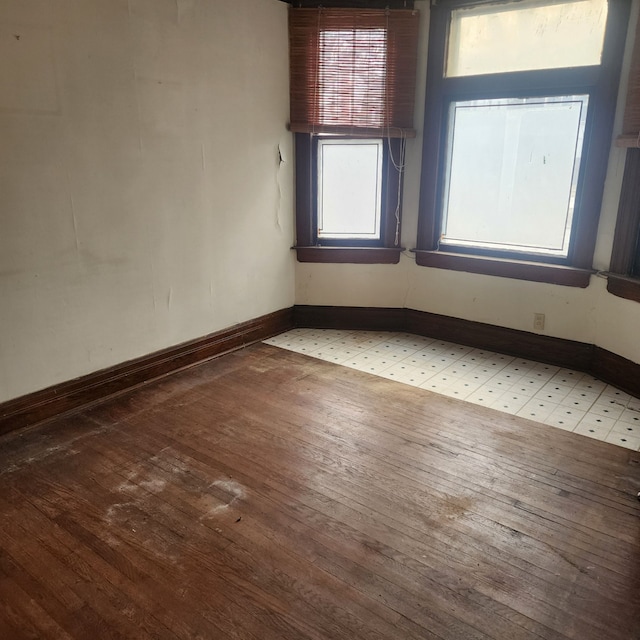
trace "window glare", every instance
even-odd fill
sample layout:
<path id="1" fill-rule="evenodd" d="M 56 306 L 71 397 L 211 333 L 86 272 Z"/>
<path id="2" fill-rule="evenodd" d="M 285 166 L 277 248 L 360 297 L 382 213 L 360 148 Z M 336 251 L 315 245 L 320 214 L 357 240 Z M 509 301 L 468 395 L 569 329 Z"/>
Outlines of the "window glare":
<path id="1" fill-rule="evenodd" d="M 449 77 L 543 69 L 574 67 L 600 64 L 607 16 L 607 0 L 574 0 L 562 2 L 525 0 L 514 5 L 486 5 L 454 10 L 451 17 L 446 73 Z"/>
<path id="2" fill-rule="evenodd" d="M 380 232 L 382 164 L 383 149 L 381 140 L 319 140 L 318 145 L 318 238 L 337 238 L 379 239 Z"/>
<path id="3" fill-rule="evenodd" d="M 526 252 L 567 257 L 587 109 L 587 95 L 543 98 L 482 100 L 452 103 L 449 122 L 447 169 L 443 211 L 442 244 L 447 244 Z"/>

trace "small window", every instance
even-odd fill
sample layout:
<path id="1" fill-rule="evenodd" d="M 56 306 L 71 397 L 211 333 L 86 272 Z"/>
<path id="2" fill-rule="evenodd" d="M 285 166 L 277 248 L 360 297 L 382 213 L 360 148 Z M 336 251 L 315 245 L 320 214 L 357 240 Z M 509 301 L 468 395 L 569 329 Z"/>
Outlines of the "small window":
<path id="1" fill-rule="evenodd" d="M 383 140 L 319 139 L 317 147 L 318 158 L 317 237 L 318 241 L 347 239 L 376 241 L 380 239 L 381 228 Z"/>
<path id="2" fill-rule="evenodd" d="M 291 8 L 289 14 L 290 72 L 290 130 L 295 133 L 296 155 L 296 247 L 298 260 L 306 262 L 398 263 L 401 251 L 400 238 L 402 183 L 407 138 L 414 137 L 413 119 L 419 16 L 412 8 L 327 8 L 321 6 L 315 9 Z M 392 0 L 392 6 L 405 6 L 405 2 Z"/>
<path id="3" fill-rule="evenodd" d="M 487 5 L 459 8 L 451 12 L 451 22 L 446 69 L 446 75 L 450 77 L 544 69 L 567 68 L 600 64 L 607 16 L 607 0 L 536 1 L 511 4 Z"/>

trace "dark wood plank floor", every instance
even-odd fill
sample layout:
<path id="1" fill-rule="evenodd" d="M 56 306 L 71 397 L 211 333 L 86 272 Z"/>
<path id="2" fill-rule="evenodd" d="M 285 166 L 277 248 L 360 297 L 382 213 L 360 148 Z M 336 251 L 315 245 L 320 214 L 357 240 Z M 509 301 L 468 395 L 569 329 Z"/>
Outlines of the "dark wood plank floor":
<path id="1" fill-rule="evenodd" d="M 0 638 L 119 638 L 364 639 L 519 640 L 530 639 L 631 640 L 640 636 L 640 454 L 273 347 L 254 345 L 65 419 L 0 440 Z"/>

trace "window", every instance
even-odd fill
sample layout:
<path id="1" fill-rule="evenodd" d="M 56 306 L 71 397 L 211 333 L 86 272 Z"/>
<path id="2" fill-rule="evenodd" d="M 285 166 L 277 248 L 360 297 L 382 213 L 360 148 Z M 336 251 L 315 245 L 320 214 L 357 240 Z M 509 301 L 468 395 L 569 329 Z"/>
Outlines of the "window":
<path id="1" fill-rule="evenodd" d="M 442 0 L 432 10 L 429 52 L 419 231 L 416 261 L 422 265 L 585 287 L 589 282 L 611 134 L 629 4 L 628 0 L 525 0 L 503 3 Z"/>
<path id="2" fill-rule="evenodd" d="M 612 252 L 607 288 L 609 292 L 615 295 L 640 302 L 640 21 L 636 26 L 634 47 L 629 74 L 628 91 L 625 109 L 622 134 L 618 137 L 617 144 L 622 147 L 627 147 L 625 167 L 618 211 L 618 216 Z"/>
<path id="3" fill-rule="evenodd" d="M 383 141 L 379 139 L 342 139 L 320 138 L 317 142 L 317 240 L 325 241 L 348 239 L 377 242 L 381 236 L 381 196 L 383 153 Z"/>
<path id="4" fill-rule="evenodd" d="M 414 136 L 413 115 L 418 26 L 418 13 L 412 10 L 342 9 L 290 9 L 291 120 L 290 128 L 296 135 L 296 248 L 299 261 L 344 262 L 399 262 L 401 195 L 406 138 Z"/>
<path id="5" fill-rule="evenodd" d="M 588 95 L 520 99 L 516 98 L 451 102 L 449 107 L 441 236 L 440 247 L 455 246 L 519 251 L 551 256 L 567 256 L 588 103 Z"/>
<path id="6" fill-rule="evenodd" d="M 615 295 L 640 302 L 640 148 L 628 148 L 618 211 L 618 215 L 607 287 L 609 292 Z"/>
<path id="7" fill-rule="evenodd" d="M 446 77 L 577 67 L 600 64 L 607 16 L 607 0 L 582 0 L 578 1 L 534 0 L 516 4 L 500 4 L 478 3 L 474 6 L 463 6 L 470 3 L 457 3 L 460 7 L 452 9 L 446 65 Z"/>

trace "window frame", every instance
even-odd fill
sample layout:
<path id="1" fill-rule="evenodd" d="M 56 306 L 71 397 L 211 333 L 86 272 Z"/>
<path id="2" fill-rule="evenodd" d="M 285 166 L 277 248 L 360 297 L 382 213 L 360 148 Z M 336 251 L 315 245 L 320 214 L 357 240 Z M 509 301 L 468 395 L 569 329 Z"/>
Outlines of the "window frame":
<path id="1" fill-rule="evenodd" d="M 541 261 L 561 264 L 565 260 L 564 256 L 543 251 L 527 251 L 523 249 L 519 250 L 515 248 L 511 249 L 474 245 L 470 243 L 465 244 L 446 239 L 442 237 L 441 245 L 446 251 L 449 246 L 455 253 L 497 257 L 509 259 L 514 255 L 519 256 L 523 259 L 531 259 L 535 261 L 534 256 Z M 443 168 L 445 172 L 442 187 L 442 210 L 440 218 L 440 228 L 445 227 L 447 197 L 451 190 L 450 183 L 446 183 L 451 169 L 448 165 L 453 159 L 452 140 L 447 139 L 448 147 L 443 159 Z M 447 121 L 448 127 L 447 136 L 454 135 L 455 127 L 451 121 L 452 115 L 455 123 L 453 104 L 464 104 L 464 101 L 454 100 L 449 103 L 449 115 Z M 543 99 L 556 97 L 556 96 L 537 96 L 528 99 L 532 101 L 539 101 Z M 583 96 L 568 96 L 562 95 L 558 98 L 580 98 Z M 498 100 L 514 101 L 519 99 L 511 97 Z M 571 168 L 575 169 L 576 159 L 575 154 Z M 581 135 L 579 123 L 577 135 Z M 571 186 L 575 186 L 573 180 Z M 576 192 L 578 186 L 576 183 Z"/>
<path id="2" fill-rule="evenodd" d="M 453 10 L 474 5 L 496 3 L 489 0 L 443 0 L 431 9 L 425 105 L 424 132 L 416 261 L 418 265 L 572 286 L 587 287 L 590 281 L 599 218 L 610 147 L 621 66 L 630 8 L 630 0 L 610 0 L 601 63 L 595 66 L 514 72 L 444 78 L 449 24 Z M 445 251 L 439 248 L 446 151 L 447 115 L 452 101 L 492 98 L 517 98 L 585 94 L 589 96 L 589 112 L 587 118 L 578 191 L 572 229 L 572 238 L 567 258 L 507 251 L 447 246 Z"/>
<path id="3" fill-rule="evenodd" d="M 386 186 L 385 171 L 388 160 L 388 150 L 385 139 L 377 137 L 355 138 L 351 136 L 327 136 L 319 135 L 312 137 L 312 148 L 316 191 L 314 197 L 313 208 L 315 239 L 315 244 L 321 246 L 380 246 L 385 232 L 385 214 L 383 207 Z M 334 142 L 344 142 L 350 144 L 361 141 L 372 141 L 376 142 L 382 157 L 378 156 L 380 162 L 379 173 L 376 177 L 376 185 L 378 229 L 377 236 L 368 238 L 345 234 L 340 237 L 320 234 L 320 205 L 321 199 L 320 188 L 323 181 L 321 164 L 322 154 L 321 149 L 325 141 Z"/>
<path id="4" fill-rule="evenodd" d="M 368 138 L 383 139 L 396 161 L 403 165 L 406 140 L 415 137 L 414 125 L 415 87 L 419 33 L 419 12 L 413 8 L 413 0 L 388 0 L 381 9 L 377 1 L 365 0 L 358 2 L 329 2 L 327 7 L 319 2 L 296 3 L 313 9 L 301 7 L 289 9 L 290 95 L 290 130 L 294 133 L 295 161 L 296 249 L 299 262 L 397 263 L 404 248 L 400 244 L 400 231 L 395 214 L 397 205 L 401 217 L 402 203 L 403 169 L 398 170 L 388 156 L 383 168 L 383 184 L 381 238 L 375 243 L 346 238 L 339 244 L 323 240 L 318 243 L 315 208 L 317 200 L 317 156 L 313 148 L 314 135 L 337 134 L 347 139 Z M 320 72 L 324 67 L 322 31 L 346 29 L 350 31 L 385 28 L 384 92 L 375 82 L 369 94 L 368 73 L 359 74 L 357 83 L 341 83 L 340 99 L 330 118 L 325 118 L 321 108 L 323 95 L 319 81 Z M 346 106 L 366 89 L 371 113 L 377 113 L 383 105 L 379 126 L 360 118 L 353 119 L 349 109 L 340 109 L 343 100 Z M 330 66 L 328 71 L 334 71 L 338 79 L 342 78 L 343 68 Z M 362 50 L 367 49 L 363 40 Z"/>
<path id="5" fill-rule="evenodd" d="M 380 263 L 394 264 L 399 262 L 400 253 L 404 250 L 400 243 L 401 227 L 403 173 L 390 160 L 390 153 L 395 158 L 400 158 L 402 138 L 380 138 L 383 142 L 383 163 L 382 172 L 380 239 L 332 238 L 318 238 L 317 229 L 317 191 L 318 187 L 317 142 L 321 135 L 304 133 L 295 133 L 296 229 L 296 248 L 298 261 L 303 262 L 323 262 Z M 342 135 L 333 137 L 348 140 L 371 139 L 377 136 L 350 136 Z M 400 197 L 399 209 L 400 217 L 396 242 L 396 230 L 398 223 L 394 214 L 397 205 L 398 193 Z"/>
<path id="6" fill-rule="evenodd" d="M 618 215 L 614 237 L 610 267 L 607 277 L 607 290 L 614 295 L 640 303 L 640 148 L 627 148 L 625 166 L 618 211 Z"/>

